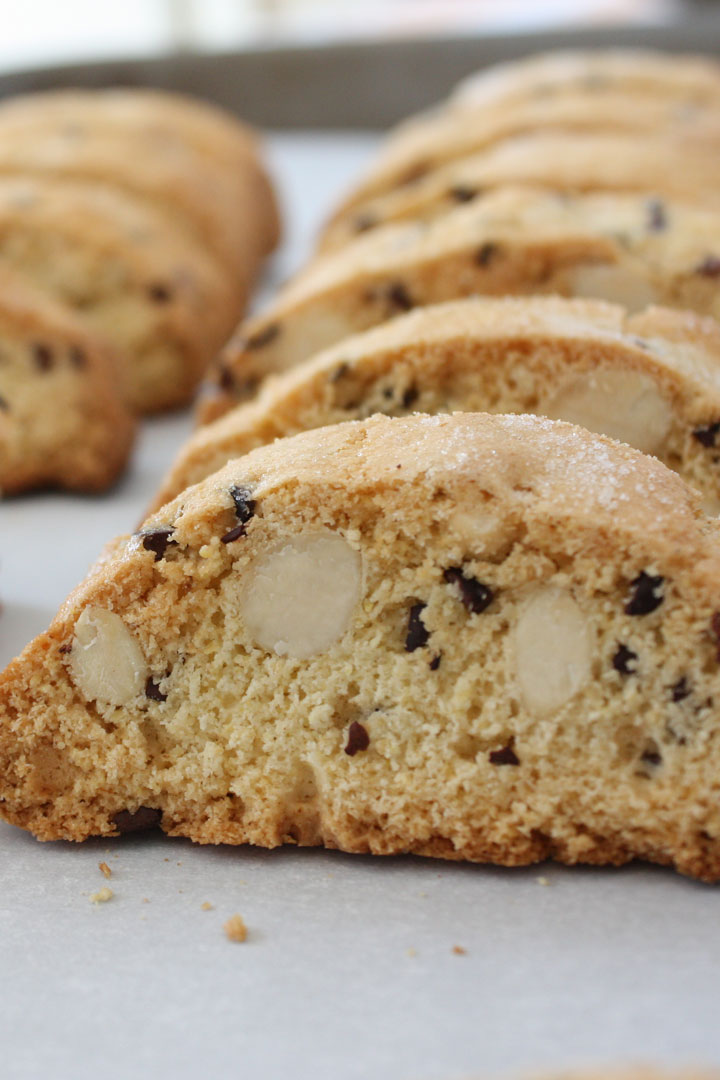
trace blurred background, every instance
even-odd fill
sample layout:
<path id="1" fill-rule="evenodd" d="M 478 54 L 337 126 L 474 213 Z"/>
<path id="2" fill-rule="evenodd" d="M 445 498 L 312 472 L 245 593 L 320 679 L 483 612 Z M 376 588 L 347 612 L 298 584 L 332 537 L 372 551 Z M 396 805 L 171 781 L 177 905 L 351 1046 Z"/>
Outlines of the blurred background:
<path id="1" fill-rule="evenodd" d="M 256 46 L 302 45 L 382 38 L 470 35 L 613 25 L 671 25 L 693 18 L 693 12 L 713 7 L 710 1 L 690 3 L 679 0 L 456 0 L 124 0 L 120 3 L 105 3 L 94 0 L 25 0 L 5 18 L 0 43 L 0 69 L 8 72 L 34 66 L 132 56 L 149 56 L 176 51 L 232 50 Z"/>

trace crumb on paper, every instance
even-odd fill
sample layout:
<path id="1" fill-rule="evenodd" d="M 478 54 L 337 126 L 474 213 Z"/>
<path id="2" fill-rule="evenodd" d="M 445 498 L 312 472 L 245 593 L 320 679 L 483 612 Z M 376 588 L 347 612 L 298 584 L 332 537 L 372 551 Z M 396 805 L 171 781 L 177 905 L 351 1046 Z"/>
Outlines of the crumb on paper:
<path id="1" fill-rule="evenodd" d="M 213 909 L 213 905 L 209 901 L 205 901 L 201 906 L 201 910 L 206 911 L 214 910 Z"/>
<path id="2" fill-rule="evenodd" d="M 112 889 L 106 886 L 101 889 L 97 892 L 91 894 L 90 899 L 91 903 L 95 904 L 104 903 L 110 900 L 114 896 Z"/>
<path id="3" fill-rule="evenodd" d="M 247 937 L 247 929 L 243 919 L 240 915 L 236 913 L 229 918 L 224 924 L 223 928 L 228 939 L 233 942 L 244 942 Z"/>
<path id="4" fill-rule="evenodd" d="M 549 886 L 550 882 L 548 878 L 543 876 L 535 878 L 538 885 L 545 886 Z"/>
<path id="5" fill-rule="evenodd" d="M 177 864 L 178 867 L 182 866 L 182 861 L 178 861 Z"/>
<path id="6" fill-rule="evenodd" d="M 149 899 L 150 898 L 144 897 L 142 899 L 142 903 L 146 904 L 150 902 Z"/>
<path id="7" fill-rule="evenodd" d="M 106 879 L 110 878 L 112 874 L 112 870 L 106 862 L 101 861 L 98 866 L 103 875 Z"/>
<path id="8" fill-rule="evenodd" d="M 452 951 L 454 955 L 467 955 L 467 950 L 463 947 L 459 945 L 453 945 Z"/>
<path id="9" fill-rule="evenodd" d="M 415 948 L 411 947 L 406 950 L 406 954 L 409 958 L 413 958 L 417 956 L 417 952 Z"/>

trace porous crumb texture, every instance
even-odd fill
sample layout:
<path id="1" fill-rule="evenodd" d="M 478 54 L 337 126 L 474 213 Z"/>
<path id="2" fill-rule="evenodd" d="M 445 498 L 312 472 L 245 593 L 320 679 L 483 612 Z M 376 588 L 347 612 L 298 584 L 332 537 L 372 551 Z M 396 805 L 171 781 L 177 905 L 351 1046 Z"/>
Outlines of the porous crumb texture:
<path id="1" fill-rule="evenodd" d="M 621 304 L 632 313 L 655 303 L 718 316 L 718 281 L 720 257 L 720 215 L 682 203 L 660 200 L 646 194 L 585 194 L 570 197 L 532 188 L 504 188 L 449 212 L 435 222 L 388 226 L 351 242 L 343 250 L 314 261 L 277 298 L 264 313 L 243 325 L 211 370 L 199 410 L 200 420 L 210 421 L 253 394 L 264 377 L 293 366 L 348 335 L 373 327 L 416 307 L 479 294 L 494 295 L 558 294 L 568 297 L 594 297 Z"/>
<path id="2" fill-rule="evenodd" d="M 118 366 L 110 348 L 70 313 L 3 267 L 0 271 L 0 491 L 10 495 L 29 489 L 50 486 L 85 492 L 102 491 L 111 485 L 125 466 L 134 438 L 135 422 L 121 398 Z"/>
<path id="3" fill-rule="evenodd" d="M 717 154 L 717 128 L 715 140 L 684 131 L 645 135 L 572 132 L 538 132 L 506 139 L 485 150 L 438 167 L 411 185 L 376 197 L 355 207 L 350 215 L 333 221 L 323 233 L 319 247 L 323 252 L 340 248 L 360 232 L 371 230 L 382 224 L 406 220 L 431 220 L 443 215 L 467 192 L 476 193 L 514 184 L 527 184 L 570 194 L 589 192 L 643 192 L 719 210 L 720 202 L 714 177 Z M 683 161 L 683 169 L 677 169 L 678 160 Z"/>
<path id="4" fill-rule="evenodd" d="M 0 809 L 7 820 L 30 829 L 41 839 L 80 839 L 152 824 L 202 842 L 324 845 L 352 852 L 414 853 L 514 865 L 551 857 L 567 862 L 618 863 L 640 856 L 710 881 L 720 876 L 720 732 L 715 718 L 720 690 L 718 525 L 697 510 L 697 498 L 681 479 L 652 458 L 572 426 L 529 416 L 458 415 L 358 421 L 299 435 L 237 459 L 150 518 L 138 535 L 116 545 L 63 607 L 48 631 L 33 642 L 0 678 Z"/>
<path id="5" fill-rule="evenodd" d="M 597 301 L 534 297 L 465 300 L 421 308 L 341 343 L 279 377 L 267 381 L 258 399 L 199 429 L 182 450 L 153 503 L 153 510 L 238 456 L 277 438 L 343 421 L 383 414 L 472 412 L 535 413 L 571 421 L 654 454 L 702 491 L 707 511 L 720 512 L 720 330 L 714 320 L 658 307 L 629 317 L 622 307 Z"/>

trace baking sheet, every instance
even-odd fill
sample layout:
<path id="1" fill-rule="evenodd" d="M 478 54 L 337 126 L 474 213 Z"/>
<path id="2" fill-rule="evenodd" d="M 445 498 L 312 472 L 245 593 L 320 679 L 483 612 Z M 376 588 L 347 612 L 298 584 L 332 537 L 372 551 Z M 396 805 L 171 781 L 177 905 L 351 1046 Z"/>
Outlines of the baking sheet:
<path id="1" fill-rule="evenodd" d="M 615 870 L 568 869 L 546 865 L 513 871 L 406 858 L 376 859 L 316 851 L 200 847 L 154 834 L 85 843 L 40 845 L 22 831 L 0 824 L 0 1077 L 93 1080 L 228 1078 L 275 1080 L 451 1080 L 467 1076 L 498 1077 L 522 1070 L 636 1062 L 720 1064 L 720 892 L 660 869 L 636 866 Z M 35 496 L 0 504 L 0 664 L 43 628 L 108 538 L 133 528 L 191 421 L 182 415 L 146 423 L 133 470 L 116 492 L 104 497 Z M 270 278 L 280 279 L 304 256 L 317 221 L 370 155 L 372 135 L 278 135 L 270 147 L 293 230 Z M 250 929 L 244 945 L 227 941 L 222 923 L 237 911 Z M 88 897 L 107 884 L 115 896 L 95 906 Z M 98 862 L 108 863 L 113 877 L 104 880 Z"/>

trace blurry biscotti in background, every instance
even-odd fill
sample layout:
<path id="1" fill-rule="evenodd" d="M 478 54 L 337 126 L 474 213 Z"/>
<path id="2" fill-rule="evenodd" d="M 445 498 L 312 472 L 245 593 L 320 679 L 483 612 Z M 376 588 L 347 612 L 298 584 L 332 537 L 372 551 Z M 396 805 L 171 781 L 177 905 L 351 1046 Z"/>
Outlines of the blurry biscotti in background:
<path id="1" fill-rule="evenodd" d="M 188 402 L 206 366 L 240 318 L 263 261 L 277 241 L 279 228 L 276 204 L 257 139 L 247 127 L 211 105 L 151 90 L 40 93 L 0 103 L 0 261 L 7 262 L 71 308 L 114 347 L 119 357 L 126 401 L 137 411 L 152 412 Z"/>
<path id="2" fill-rule="evenodd" d="M 720 427 L 720 326 L 712 319 L 657 307 L 629 316 L 623 308 L 599 301 L 563 299 L 559 297 L 473 298 L 420 308 L 337 344 L 279 376 L 266 381 L 257 399 L 200 428 L 182 450 L 153 503 L 153 511 L 231 460 L 277 438 L 339 422 L 382 414 L 475 412 L 534 413 L 576 423 L 657 456 L 702 492 L 707 510 L 720 512 L 720 481 L 716 461 Z"/>
<path id="3" fill-rule="evenodd" d="M 120 378 L 115 357 L 102 340 L 98 340 L 81 319 L 0 265 L 0 492 L 11 494 L 49 485 L 80 492 L 98 492 L 110 486 L 124 468 L 132 445 L 135 423 L 120 393 Z"/>

